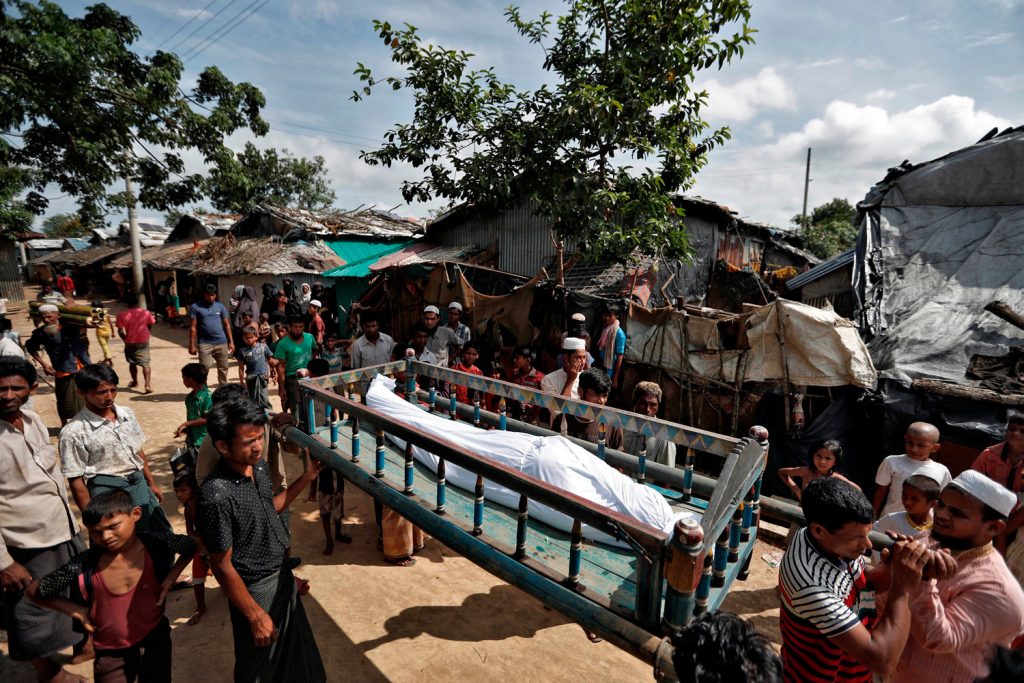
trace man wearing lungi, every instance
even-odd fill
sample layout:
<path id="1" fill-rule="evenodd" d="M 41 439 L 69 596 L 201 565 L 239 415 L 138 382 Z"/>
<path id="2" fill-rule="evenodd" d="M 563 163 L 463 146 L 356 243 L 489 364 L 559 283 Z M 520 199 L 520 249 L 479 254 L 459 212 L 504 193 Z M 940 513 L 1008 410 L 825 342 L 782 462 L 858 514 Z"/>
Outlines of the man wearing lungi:
<path id="1" fill-rule="evenodd" d="M 211 568 L 229 600 L 235 655 L 234 680 L 241 682 L 318 682 L 327 680 L 322 660 L 300 599 L 290 566 L 285 561 L 290 540 L 289 532 L 280 515 L 317 476 L 322 467 L 306 454 L 306 468 L 300 480 L 275 496 L 267 463 L 261 459 L 268 418 L 261 407 L 247 399 L 216 404 L 208 416 L 208 437 L 222 457 L 217 466 L 201 487 L 197 524 L 211 557 Z"/>
<path id="2" fill-rule="evenodd" d="M 56 449 L 51 445 L 47 429 L 39 415 L 23 406 L 36 386 L 37 373 L 34 367 L 22 358 L 0 357 L 0 589 L 0 605 L 8 633 L 11 658 L 16 661 L 30 661 L 36 669 L 39 680 L 63 682 L 84 680 L 62 669 L 50 656 L 82 640 L 82 635 L 73 631 L 71 618 L 39 607 L 25 598 L 22 590 L 33 581 L 58 568 L 85 549 L 78 525 L 70 508 Z"/>
<path id="3" fill-rule="evenodd" d="M 45 374 L 55 377 L 55 393 L 58 413 L 62 427 L 83 408 L 84 403 L 76 388 L 74 378 L 80 368 L 91 363 L 87 350 L 86 342 L 82 335 L 83 329 L 76 325 L 63 325 L 60 321 L 60 312 L 56 305 L 46 304 L 39 307 L 42 325 L 34 330 L 25 345 L 25 349 L 34 360 L 39 363 Z M 45 349 L 50 362 L 45 362 L 39 355 L 41 347 Z"/>

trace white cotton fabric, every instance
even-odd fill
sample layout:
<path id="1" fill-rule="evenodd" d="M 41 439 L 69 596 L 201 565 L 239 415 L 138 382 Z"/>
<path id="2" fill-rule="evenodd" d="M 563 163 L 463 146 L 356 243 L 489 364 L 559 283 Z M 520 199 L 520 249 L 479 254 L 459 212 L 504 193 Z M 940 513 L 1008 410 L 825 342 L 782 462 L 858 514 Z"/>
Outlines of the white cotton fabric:
<path id="1" fill-rule="evenodd" d="M 671 531 L 676 521 L 684 517 L 697 518 L 689 512 L 672 510 L 665 498 L 654 489 L 637 483 L 588 451 L 559 436 L 542 437 L 516 432 L 479 429 L 466 422 L 454 421 L 429 413 L 393 394 L 394 380 L 378 374 L 367 391 L 367 405 L 423 433 L 450 441 L 499 463 L 598 504 L 627 515 L 667 533 Z M 570 532 L 573 521 L 569 516 L 536 502 L 530 502 L 529 513 L 531 517 L 562 531 Z M 517 510 L 520 494 L 490 481 L 485 481 L 485 499 L 503 506 Z M 446 462 L 446 482 L 469 492 L 475 489 L 476 474 Z M 622 547 L 629 545 L 584 524 L 583 536 L 591 540 Z M 438 458 L 414 445 L 413 457 L 436 473 Z M 388 438 L 403 449 L 405 441 L 388 434 Z"/>

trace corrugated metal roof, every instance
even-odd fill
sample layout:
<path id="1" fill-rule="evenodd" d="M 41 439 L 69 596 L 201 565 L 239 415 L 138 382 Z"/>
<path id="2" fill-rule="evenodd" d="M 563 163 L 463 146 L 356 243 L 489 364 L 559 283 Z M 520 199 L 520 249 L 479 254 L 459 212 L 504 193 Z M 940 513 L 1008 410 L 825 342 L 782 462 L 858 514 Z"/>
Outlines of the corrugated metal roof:
<path id="1" fill-rule="evenodd" d="M 328 240 L 324 243 L 344 261 L 343 265 L 327 271 L 322 274 L 328 277 L 365 277 L 371 274 L 370 267 L 382 257 L 396 252 L 411 244 L 412 240 L 383 241 L 377 240 L 346 239 L 344 240 Z"/>
<path id="2" fill-rule="evenodd" d="M 33 249 L 39 250 L 62 249 L 64 240 L 62 239 L 33 239 L 26 242 L 27 246 Z"/>
<path id="3" fill-rule="evenodd" d="M 81 251 L 89 248 L 90 244 L 89 239 L 69 237 L 64 240 L 70 247 L 76 251 Z"/>
<path id="4" fill-rule="evenodd" d="M 798 289 L 827 275 L 843 267 L 852 263 L 854 259 L 855 249 L 852 248 L 825 261 L 813 268 L 787 281 L 786 285 L 789 290 L 793 290 Z"/>

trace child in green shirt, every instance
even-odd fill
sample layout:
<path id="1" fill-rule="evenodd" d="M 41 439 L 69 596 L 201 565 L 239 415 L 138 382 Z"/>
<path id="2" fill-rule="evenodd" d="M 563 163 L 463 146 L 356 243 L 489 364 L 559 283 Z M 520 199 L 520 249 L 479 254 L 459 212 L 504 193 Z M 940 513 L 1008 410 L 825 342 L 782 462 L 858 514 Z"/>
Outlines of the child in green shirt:
<path id="1" fill-rule="evenodd" d="M 186 421 L 179 426 L 174 435 L 176 439 L 185 433 L 188 446 L 198 449 L 207 435 L 206 416 L 213 406 L 211 395 L 207 386 L 209 368 L 201 363 L 188 363 L 181 370 L 183 385 L 191 390 L 185 399 L 186 413 Z"/>

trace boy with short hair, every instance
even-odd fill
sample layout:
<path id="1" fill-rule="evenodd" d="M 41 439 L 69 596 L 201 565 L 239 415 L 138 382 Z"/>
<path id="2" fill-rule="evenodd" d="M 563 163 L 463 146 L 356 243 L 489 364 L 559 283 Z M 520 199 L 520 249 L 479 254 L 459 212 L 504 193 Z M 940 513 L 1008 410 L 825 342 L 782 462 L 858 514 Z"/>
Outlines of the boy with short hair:
<path id="1" fill-rule="evenodd" d="M 906 454 L 889 456 L 883 460 L 877 471 L 875 482 L 878 486 L 874 495 L 873 510 L 876 519 L 889 514 L 903 510 L 901 499 L 903 481 L 915 474 L 927 475 L 944 487 L 951 479 L 950 473 L 944 465 L 931 460 L 931 456 L 941 448 L 939 431 L 934 425 L 924 422 L 914 422 L 908 427 L 905 437 Z"/>
<path id="2" fill-rule="evenodd" d="M 883 533 L 890 531 L 911 538 L 915 538 L 927 533 L 932 528 L 932 511 L 939 497 L 942 488 L 936 480 L 926 474 L 916 474 L 906 478 L 903 483 L 901 500 L 904 510 L 891 513 L 874 522 L 873 530 Z M 881 562 L 879 552 L 873 552 L 874 563 Z"/>
<path id="3" fill-rule="evenodd" d="M 165 599 L 174 582 L 191 560 L 196 545 L 190 537 L 172 534 L 149 534 L 135 529 L 143 513 L 125 491 L 115 490 L 92 497 L 82 516 L 94 545 L 59 569 L 34 582 L 28 589 L 29 596 L 43 606 L 67 614 L 82 624 L 93 636 L 95 646 L 94 677 L 98 683 L 143 681 L 156 682 L 171 681 L 171 649 L 170 626 L 164 613 Z M 61 593 L 70 586 L 72 599 L 62 598 Z"/>
<path id="4" fill-rule="evenodd" d="M 181 372 L 183 385 L 191 391 L 185 398 L 186 414 L 186 421 L 181 424 L 175 432 L 174 437 L 178 439 L 184 432 L 189 446 L 198 449 L 207 436 L 206 417 L 213 405 L 207 382 L 209 367 L 201 363 L 189 363 L 182 367 Z"/>
<path id="5" fill-rule="evenodd" d="M 239 379 L 245 385 L 248 397 L 266 409 L 272 409 L 268 394 L 269 378 L 269 368 L 268 364 L 273 355 L 268 346 L 260 340 L 256 327 L 249 326 L 244 328 L 242 332 L 243 344 L 239 346 L 236 355 L 239 361 Z"/>
<path id="6" fill-rule="evenodd" d="M 174 480 L 173 485 L 176 496 L 183 506 L 187 534 L 196 544 L 196 549 L 192 558 L 192 584 L 196 601 L 196 609 L 187 621 L 188 626 L 198 624 L 206 611 L 205 594 L 205 579 L 209 572 L 207 560 L 208 555 L 201 538 L 196 528 L 196 513 L 198 504 L 199 486 L 194 473 L 185 471 Z"/>
<path id="7" fill-rule="evenodd" d="M 343 363 L 344 351 L 340 343 L 337 333 L 332 332 L 327 336 L 324 349 L 322 351 L 320 357 L 328 362 L 329 368 L 329 374 L 341 373 L 343 369 Z"/>
<path id="8" fill-rule="evenodd" d="M 260 314 L 259 321 L 259 340 L 267 344 L 270 344 L 272 333 L 272 327 L 269 321 L 269 315 L 266 311 Z"/>
<path id="9" fill-rule="evenodd" d="M 477 343 L 473 341 L 468 341 L 463 345 L 461 354 L 453 367 L 454 370 L 482 377 L 483 373 L 475 364 L 479 356 L 479 352 Z M 454 387 L 458 401 L 462 403 L 469 403 L 469 388 L 463 385 L 456 384 Z"/>
<path id="10" fill-rule="evenodd" d="M 591 368 L 580 374 L 578 387 L 579 400 L 600 405 L 606 405 L 612 386 L 612 379 L 600 368 Z M 564 420 L 567 435 L 593 443 L 599 443 L 599 425 L 597 420 L 562 413 L 555 417 L 552 428 L 556 433 L 560 432 Z M 613 449 L 622 450 L 623 436 L 621 428 L 610 426 L 606 428 L 605 439 L 606 446 Z"/>

